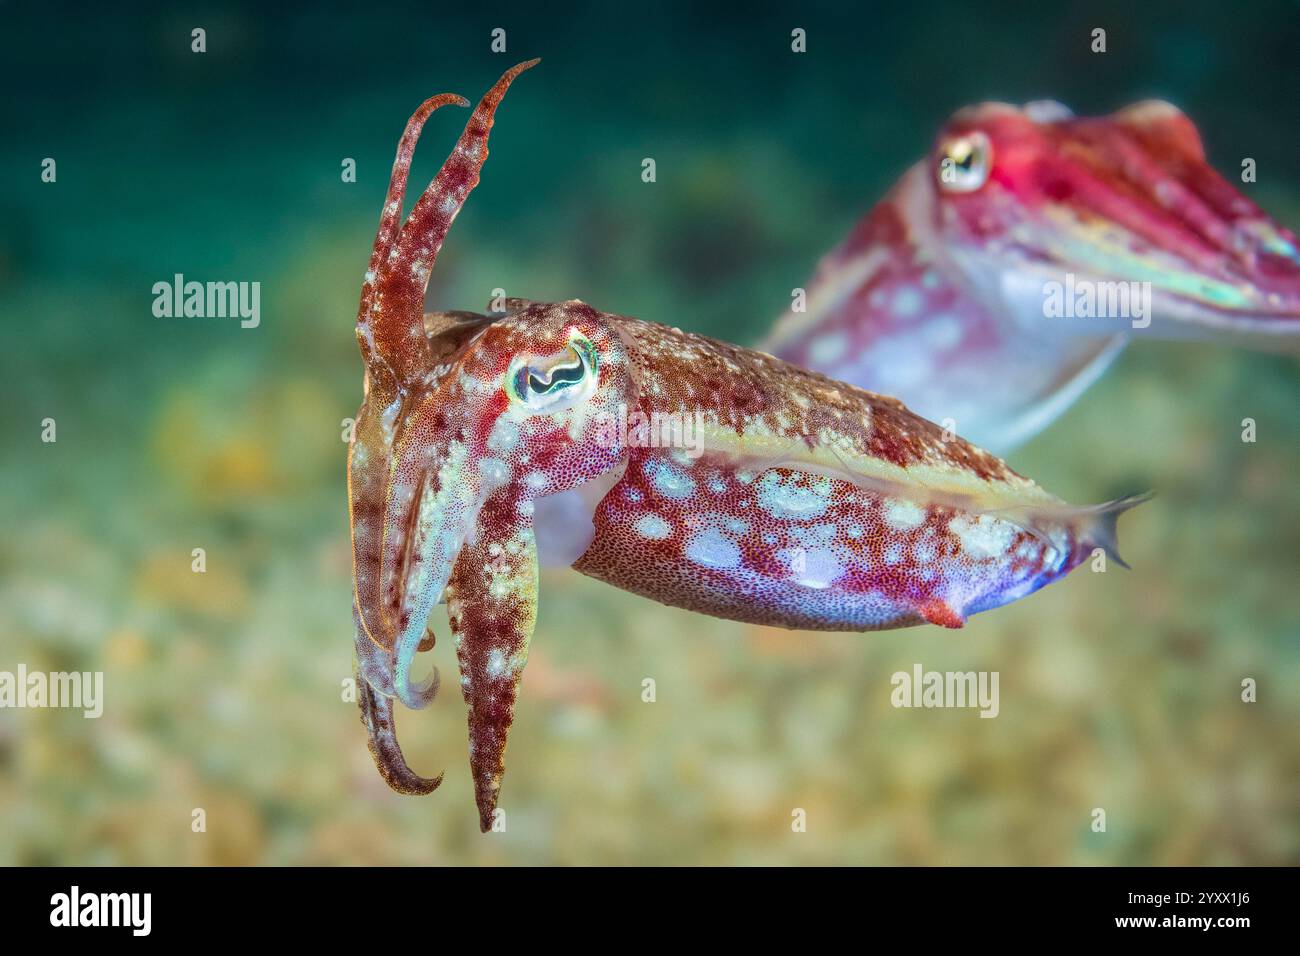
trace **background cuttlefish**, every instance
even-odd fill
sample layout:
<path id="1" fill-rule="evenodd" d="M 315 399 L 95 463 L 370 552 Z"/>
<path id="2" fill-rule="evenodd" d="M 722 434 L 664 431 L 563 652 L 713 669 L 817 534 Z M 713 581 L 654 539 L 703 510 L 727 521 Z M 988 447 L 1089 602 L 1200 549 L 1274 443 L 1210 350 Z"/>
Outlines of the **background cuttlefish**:
<path id="1" fill-rule="evenodd" d="M 1300 256 L 1295 238 L 1213 170 L 1192 121 L 1169 103 L 1147 100 L 1105 117 L 1075 117 L 1059 103 L 1039 101 L 1021 108 L 989 102 L 961 110 L 941 130 L 932 149 L 820 264 L 807 292 L 806 311 L 786 313 L 759 347 L 775 355 L 852 384 L 897 396 L 931 421 L 955 421 L 956 431 L 983 446 L 1004 454 L 1048 425 L 1102 374 L 1132 336 L 1224 339 L 1261 347 L 1295 349 L 1300 326 Z M 1150 282 L 1150 312 L 1109 308 L 1130 291 L 1098 283 Z M 1086 317 L 1085 295 L 1103 299 L 1112 318 Z M 1061 314 L 1061 298 L 1073 292 L 1080 307 Z"/>
<path id="2" fill-rule="evenodd" d="M 469 716 L 470 759 L 482 829 L 493 825 L 507 734 L 536 616 L 539 557 L 667 604 L 736 620 L 811 629 L 866 630 L 930 623 L 959 628 L 966 616 L 1014 601 L 1065 574 L 1100 547 L 1115 559 L 1115 520 L 1138 496 L 1093 507 L 1068 506 L 984 451 L 908 411 L 904 405 L 756 352 L 625 316 L 603 313 L 577 300 L 548 304 L 511 300 L 504 314 L 421 313 L 429 274 L 451 223 L 480 175 L 494 112 L 511 81 L 536 60 L 508 71 L 475 108 L 453 152 L 400 227 L 408 171 L 420 129 L 434 109 L 465 100 L 449 94 L 427 100 L 409 120 L 399 147 L 360 303 L 356 332 L 365 364 L 365 389 L 348 463 L 355 582 L 354 615 L 361 712 L 379 772 L 400 793 L 428 794 L 442 781 L 413 773 L 396 742 L 394 703 L 423 708 L 437 691 L 437 675 L 420 682 L 411 675 L 417 651 L 434 646 L 428 620 L 435 603 L 446 602 Z M 626 423 L 701 423 L 690 449 Z"/>

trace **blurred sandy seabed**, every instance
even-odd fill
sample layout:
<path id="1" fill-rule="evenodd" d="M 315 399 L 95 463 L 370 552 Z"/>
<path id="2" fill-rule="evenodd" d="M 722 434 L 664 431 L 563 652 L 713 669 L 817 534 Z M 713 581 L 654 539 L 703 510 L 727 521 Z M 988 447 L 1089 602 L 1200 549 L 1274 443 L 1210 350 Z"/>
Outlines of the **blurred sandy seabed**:
<path id="1" fill-rule="evenodd" d="M 395 138 L 416 85 L 406 74 L 319 107 L 294 131 L 280 130 L 278 98 L 246 104 L 252 147 L 208 154 L 164 131 L 142 159 L 130 133 L 169 85 L 121 91 L 122 112 L 91 100 L 85 128 L 100 161 L 88 185 L 64 139 L 66 192 L 19 200 L 0 240 L 0 304 L 15 338 L 0 367 L 9 406 L 0 551 L 0 669 L 104 670 L 107 701 L 99 721 L 72 711 L 0 711 L 0 864 L 461 864 L 528 863 L 1294 864 L 1300 861 L 1300 661 L 1297 657 L 1300 433 L 1295 359 L 1197 345 L 1140 343 L 1062 421 L 1010 460 L 1050 490 L 1080 504 L 1152 487 L 1159 497 L 1123 519 L 1120 539 L 1133 570 L 1081 571 L 1014 606 L 977 616 L 959 633 L 928 627 L 863 635 L 790 632 L 734 624 L 659 606 L 566 571 L 544 575 L 540 615 L 506 763 L 506 834 L 479 835 L 468 771 L 464 707 L 453 679 L 427 712 L 399 712 L 402 746 L 420 773 L 448 772 L 440 791 L 422 800 L 389 793 L 371 764 L 355 705 L 341 699 L 351 668 L 350 572 L 341 423 L 360 403 L 361 369 L 352 335 L 353 311 Z M 762 97 L 727 102 L 728 124 L 667 137 L 668 118 L 575 114 L 538 69 L 502 109 L 484 182 L 452 232 L 433 278 L 431 306 L 482 309 L 493 287 L 536 299 L 581 297 L 597 306 L 752 343 L 788 301 L 788 292 L 923 146 L 931 119 L 859 86 L 793 79 L 830 92 L 807 107 L 834 116 L 849 144 L 780 136 Z M 172 273 L 263 282 L 263 326 L 153 319 L 146 290 Z M 972 710 L 894 710 L 889 677 L 920 662 L 928 670 L 998 670 L 1002 713 L 989 721 Z M 944 91 L 945 109 L 980 95 L 1003 68 L 998 38 L 962 68 L 971 90 Z M 1271 176 L 1260 201 L 1293 229 L 1300 221 L 1300 195 Z M 542 130 L 594 127 L 563 161 L 535 145 Z M 661 136 L 658 193 L 645 193 L 635 173 L 652 137 Z M 417 170 L 446 155 L 455 123 L 431 123 Z M 363 144 L 360 182 L 339 193 L 337 159 Z M 445 65 L 474 94 L 497 65 Z M 925 31 L 890 54 L 928 70 Z M 687 80 L 664 78 L 662 104 L 687 104 Z M 434 658 L 446 674 L 456 667 L 443 621 Z M 165 200 L 181 179 L 194 198 L 183 217 Z M 39 443 L 39 421 L 56 417 L 58 443 Z M 204 76 L 177 88 L 182 100 L 218 81 Z M 1240 701 L 1242 678 L 1258 680 L 1258 703 Z M 1069 96 L 1076 74 L 1034 94 Z M 1257 420 L 1258 442 L 1240 442 L 1241 419 Z M 194 547 L 206 549 L 207 573 L 191 573 Z M 193 809 L 206 811 L 207 832 L 190 832 Z M 1107 832 L 1092 833 L 1093 808 L 1106 810 Z M 807 833 L 791 832 L 794 809 L 807 811 Z M 657 702 L 641 702 L 644 678 L 656 680 Z M 1172 73 L 1192 89 L 1199 66 Z M 561 59 L 553 83 L 574 82 Z"/>

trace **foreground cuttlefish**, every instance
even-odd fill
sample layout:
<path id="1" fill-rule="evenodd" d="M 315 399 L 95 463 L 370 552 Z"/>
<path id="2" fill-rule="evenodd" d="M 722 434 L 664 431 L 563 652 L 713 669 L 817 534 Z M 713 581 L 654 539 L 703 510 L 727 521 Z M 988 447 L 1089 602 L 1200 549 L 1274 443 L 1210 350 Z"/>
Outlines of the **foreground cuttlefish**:
<path id="1" fill-rule="evenodd" d="M 858 386 L 891 393 L 934 422 L 952 419 L 961 435 L 1004 453 L 1047 426 L 1103 373 L 1131 336 L 1223 338 L 1261 347 L 1294 347 L 1300 328 L 1300 256 L 1295 239 L 1210 167 L 1193 122 L 1169 103 L 1147 100 L 1106 117 L 1075 117 L 1061 104 L 1042 101 L 1017 108 L 995 102 L 957 112 L 938 136 L 930 156 L 914 165 L 891 191 L 820 264 L 807 296 L 806 311 L 787 313 L 760 347 L 778 356 Z M 1141 302 L 1141 290 L 1120 284 L 1150 282 L 1150 300 Z"/>
<path id="2" fill-rule="evenodd" d="M 362 716 L 378 768 L 389 785 L 402 793 L 427 794 L 442 781 L 413 773 L 396 742 L 394 702 L 421 709 L 435 695 L 438 679 L 412 676 L 416 652 L 434 646 L 429 615 L 440 599 L 447 604 L 469 716 L 470 759 L 482 829 L 491 827 L 504 768 L 503 755 L 536 615 L 539 557 L 667 604 L 729 619 L 796 628 L 860 631 L 930 623 L 959 628 L 967 616 L 1013 601 L 1064 575 L 1099 547 L 1115 557 L 1115 519 L 1139 497 L 1084 508 L 1068 506 L 984 451 L 947 434 L 898 403 L 759 353 L 637 319 L 603 313 L 577 300 L 547 304 L 510 300 L 504 314 L 421 313 L 429 274 L 450 225 L 480 175 L 494 112 L 511 81 L 534 61 L 509 70 L 476 107 L 453 153 L 399 229 L 409 165 L 422 125 L 435 108 L 464 100 L 451 94 L 430 99 L 410 118 L 400 144 L 359 308 L 357 334 L 366 367 L 365 390 L 348 462 L 354 556 L 356 648 Z"/>

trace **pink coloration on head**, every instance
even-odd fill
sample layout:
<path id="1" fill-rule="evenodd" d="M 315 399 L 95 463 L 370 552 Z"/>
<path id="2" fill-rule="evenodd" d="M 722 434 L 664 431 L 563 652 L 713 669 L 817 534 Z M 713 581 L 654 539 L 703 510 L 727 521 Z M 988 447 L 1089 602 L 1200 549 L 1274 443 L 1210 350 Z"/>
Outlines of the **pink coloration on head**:
<path id="1" fill-rule="evenodd" d="M 1104 118 L 1075 118 L 1061 105 L 1039 102 L 1020 109 L 995 102 L 961 110 L 942 129 L 928 158 L 917 165 L 821 264 L 807 294 L 807 310 L 787 313 L 761 348 L 858 386 L 899 396 L 915 410 L 994 450 L 1008 450 L 1046 426 L 1101 375 L 1131 335 L 1224 338 L 1254 344 L 1292 343 L 1300 329 L 1300 257 L 1296 239 L 1210 167 L 1190 119 L 1166 103 L 1144 102 Z"/>
<path id="2" fill-rule="evenodd" d="M 930 160 L 938 206 L 934 224 L 948 244 L 973 246 L 1003 243 L 1002 254 L 1028 262 L 1052 264 L 1098 279 L 1149 280 L 1170 300 L 1170 315 L 1221 329 L 1293 335 L 1300 329 L 1300 260 L 1295 237 L 1224 180 L 1207 162 L 1199 136 L 1188 118 L 1168 103 L 1149 100 L 1103 118 L 1077 118 L 1058 112 L 1042 119 L 1033 107 L 1021 111 L 998 103 L 961 110 L 939 134 Z M 984 142 L 984 185 L 964 190 L 945 180 L 943 163 L 975 140 Z"/>

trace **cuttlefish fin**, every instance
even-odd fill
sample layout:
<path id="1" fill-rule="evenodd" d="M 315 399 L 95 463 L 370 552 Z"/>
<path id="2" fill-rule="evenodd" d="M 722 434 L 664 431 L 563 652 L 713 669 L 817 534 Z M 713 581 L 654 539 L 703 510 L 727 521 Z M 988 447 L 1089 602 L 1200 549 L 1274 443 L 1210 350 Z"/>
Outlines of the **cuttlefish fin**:
<path id="1" fill-rule="evenodd" d="M 1154 492 L 1147 492 L 1128 495 L 1095 505 L 1047 504 L 1038 503 L 1017 507 L 984 509 L 979 513 L 1011 522 L 1037 538 L 1048 547 L 1061 547 L 1063 542 L 1061 534 L 1065 528 L 1071 530 L 1080 547 L 1088 551 L 1100 548 L 1117 564 L 1126 569 L 1130 567 L 1119 554 L 1118 541 L 1118 519 L 1124 513 L 1154 497 Z"/>
<path id="2" fill-rule="evenodd" d="M 1090 549 L 1101 548 L 1111 560 L 1125 569 L 1130 567 L 1119 554 L 1118 541 L 1118 519 L 1122 514 L 1154 497 L 1154 492 L 1147 492 L 1125 496 L 1097 505 L 1072 508 L 1072 517 L 1078 536 L 1084 547 Z"/>
<path id="3" fill-rule="evenodd" d="M 1061 340 L 1052 351 L 1051 358 L 1039 358 L 1044 362 L 1055 365 L 1054 372 L 1041 386 L 1038 392 L 1017 403 L 1007 405 L 1002 415 L 996 419 L 977 413 L 974 420 L 968 418 L 974 434 L 962 430 L 962 436 L 998 454 L 1005 454 L 1020 446 L 1056 420 L 1080 398 L 1109 368 L 1129 341 L 1128 335 L 1119 334 L 1106 338 L 1088 338 L 1080 336 Z M 999 357 L 999 369 L 1014 376 L 1016 360 L 1004 352 Z M 964 427 L 957 421 L 959 431 Z"/>
<path id="4" fill-rule="evenodd" d="M 482 832 L 488 832 L 493 827 L 504 768 L 504 756 L 522 672 L 525 666 L 536 617 L 538 578 L 538 561 L 531 513 L 520 514 L 520 498 L 507 487 L 488 499 L 479 513 L 477 537 L 463 546 L 447 591 L 448 609 L 460 667 L 462 690 L 468 709 L 471 767 Z"/>

